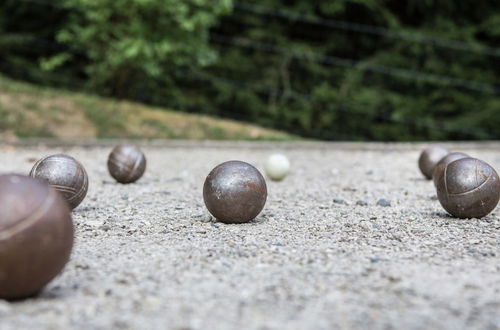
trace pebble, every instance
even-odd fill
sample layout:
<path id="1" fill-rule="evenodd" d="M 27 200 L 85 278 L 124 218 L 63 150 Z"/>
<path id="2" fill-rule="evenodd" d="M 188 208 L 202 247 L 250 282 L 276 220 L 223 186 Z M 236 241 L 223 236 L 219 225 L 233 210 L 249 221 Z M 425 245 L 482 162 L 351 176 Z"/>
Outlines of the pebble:
<path id="1" fill-rule="evenodd" d="M 385 207 L 389 207 L 391 206 L 391 202 L 385 199 L 380 199 L 377 201 L 377 205 L 380 206 Z"/>
<path id="2" fill-rule="evenodd" d="M 497 255 L 493 252 L 487 251 L 482 251 L 475 249 L 471 249 L 466 252 L 473 255 L 480 255 L 486 257 L 490 256 L 494 256 Z"/>
<path id="3" fill-rule="evenodd" d="M 373 230 L 373 226 L 371 222 L 366 220 L 363 220 L 359 222 L 359 226 L 365 230 L 369 231 Z"/>
<path id="4" fill-rule="evenodd" d="M 356 205 L 361 206 L 367 206 L 368 204 L 366 201 L 362 200 L 358 200 L 357 202 L 356 200 Z"/>
<path id="5" fill-rule="evenodd" d="M 92 227 L 100 227 L 104 225 L 104 221 L 100 220 L 87 220 L 89 221 L 85 221 L 85 223 L 83 224 L 85 224 Z"/>

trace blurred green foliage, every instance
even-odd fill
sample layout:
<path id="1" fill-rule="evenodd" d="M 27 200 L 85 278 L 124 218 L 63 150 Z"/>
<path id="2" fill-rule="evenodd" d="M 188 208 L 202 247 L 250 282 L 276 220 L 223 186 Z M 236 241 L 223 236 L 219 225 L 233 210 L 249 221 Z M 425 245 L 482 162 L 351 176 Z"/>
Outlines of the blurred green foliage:
<path id="1" fill-rule="evenodd" d="M 6 0 L 0 6 L 0 70 L 13 77 L 38 83 L 76 89 L 85 89 L 102 94 L 131 99 L 181 110 L 223 116 L 287 130 L 305 136 L 325 139 L 376 140 L 453 139 L 500 139 L 500 63 L 500 51 L 493 47 L 500 44 L 500 1 L 408 0 L 329 0 L 307 1 L 261 0 L 257 2 L 240 2 L 227 0 Z"/>
<path id="2" fill-rule="evenodd" d="M 125 97 L 129 85 L 133 82 L 155 79 L 163 74 L 167 74 L 172 67 L 192 65 L 207 65 L 215 61 L 215 53 L 208 45 L 208 28 L 216 23 L 218 15 L 229 10 L 230 0 L 211 1 L 205 0 L 85 0 L 63 0 L 64 7 L 70 12 L 67 23 L 56 35 L 57 41 L 83 53 L 87 58 L 85 73 L 93 87 L 111 87 L 110 92 L 119 97 Z M 76 56 L 69 57 L 69 53 L 63 52 L 45 61 L 47 67 L 58 66 Z"/>

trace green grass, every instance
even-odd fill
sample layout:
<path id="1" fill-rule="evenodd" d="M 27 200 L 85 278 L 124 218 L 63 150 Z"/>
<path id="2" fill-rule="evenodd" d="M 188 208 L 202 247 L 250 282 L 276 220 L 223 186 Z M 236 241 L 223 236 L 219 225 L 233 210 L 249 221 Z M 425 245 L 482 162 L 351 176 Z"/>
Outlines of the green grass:
<path id="1" fill-rule="evenodd" d="M 202 115 L 188 114 L 126 101 L 121 101 L 80 93 L 38 86 L 12 80 L 0 75 L 0 136 L 15 136 L 21 138 L 43 137 L 85 139 L 108 138 L 125 138 L 217 140 L 296 140 L 300 138 L 283 132 L 240 122 Z"/>

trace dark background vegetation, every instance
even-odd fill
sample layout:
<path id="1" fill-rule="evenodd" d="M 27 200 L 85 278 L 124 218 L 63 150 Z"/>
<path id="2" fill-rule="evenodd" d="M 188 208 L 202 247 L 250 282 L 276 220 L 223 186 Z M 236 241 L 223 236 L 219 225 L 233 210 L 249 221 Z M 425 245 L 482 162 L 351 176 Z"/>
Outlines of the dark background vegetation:
<path id="1" fill-rule="evenodd" d="M 0 72 L 12 78 L 39 84 L 127 99 L 187 112 L 201 113 L 247 121 L 312 138 L 343 140 L 500 139 L 500 26 L 500 2 L 496 0 L 471 1 L 437 0 L 301 0 L 289 1 L 267 0 L 254 1 L 208 0 L 2 0 L 0 4 Z"/>

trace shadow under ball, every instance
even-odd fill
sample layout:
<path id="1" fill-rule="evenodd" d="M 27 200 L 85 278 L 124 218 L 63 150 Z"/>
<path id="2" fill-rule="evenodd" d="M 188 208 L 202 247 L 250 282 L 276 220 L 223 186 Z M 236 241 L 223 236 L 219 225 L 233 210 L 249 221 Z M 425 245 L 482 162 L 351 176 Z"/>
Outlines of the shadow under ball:
<path id="1" fill-rule="evenodd" d="M 495 208 L 499 201 L 500 197 L 500 182 L 499 177 L 495 170 L 488 164 L 480 160 L 472 158 L 463 158 L 452 162 L 446 166 L 444 170 L 438 178 L 437 191 L 438 198 L 444 209 L 452 215 L 459 218 L 480 218 L 487 215 Z"/>
<path id="2" fill-rule="evenodd" d="M 435 167 L 432 176 L 435 187 L 437 187 L 438 178 L 444 170 L 447 165 L 456 160 L 464 158 L 469 158 L 470 156 L 464 153 L 458 152 L 452 152 L 447 155 L 441 159 Z"/>
<path id="3" fill-rule="evenodd" d="M 17 299 L 29 297 L 37 293 L 56 276 L 60 273 L 70 257 L 73 244 L 73 225 L 69 206 L 60 194 L 43 181 L 20 175 L 7 174 L 0 177 L 0 299 Z"/>
<path id="4" fill-rule="evenodd" d="M 267 196 L 267 186 L 264 178 L 258 170 L 253 166 L 247 163 L 240 161 L 228 161 L 217 166 L 210 172 L 205 181 L 203 189 L 203 196 L 205 204 L 210 213 L 218 220 L 225 223 L 242 223 L 247 222 L 255 218 L 261 211 L 265 204 Z"/>
<path id="5" fill-rule="evenodd" d="M 108 170 L 111 176 L 117 181 L 121 183 L 131 183 L 137 181 L 144 174 L 146 167 L 146 159 L 142 151 L 138 147 L 131 145 L 119 145 L 113 149 L 108 158 Z"/>
<path id="6" fill-rule="evenodd" d="M 72 209 L 76 208 L 84 199 L 88 190 L 88 176 L 86 171 L 82 165 L 77 160 L 70 156 L 62 154 L 57 154 L 43 158 L 36 162 L 29 174 L 31 177 L 41 179 L 46 181 L 54 188 L 61 193 L 64 198 L 69 204 Z"/>
<path id="7" fill-rule="evenodd" d="M 419 158 L 418 162 L 419 168 L 422 173 L 428 180 L 432 179 L 433 172 L 435 167 L 442 158 L 446 156 L 450 152 L 446 148 L 439 146 L 432 146 L 423 150 Z"/>

